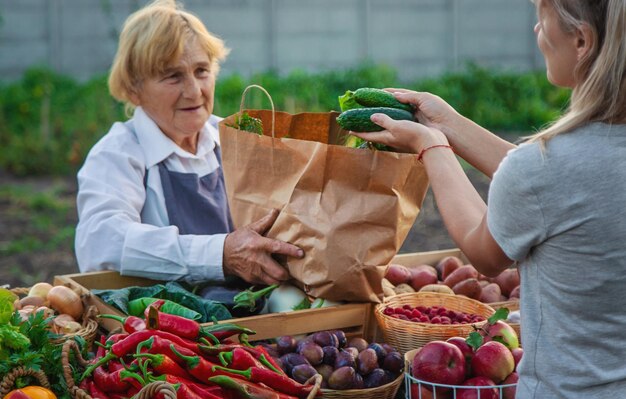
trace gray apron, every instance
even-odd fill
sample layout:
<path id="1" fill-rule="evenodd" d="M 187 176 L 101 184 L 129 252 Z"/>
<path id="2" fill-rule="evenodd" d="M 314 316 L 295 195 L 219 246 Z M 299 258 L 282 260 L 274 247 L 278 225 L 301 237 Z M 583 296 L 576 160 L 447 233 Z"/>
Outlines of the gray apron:
<path id="1" fill-rule="evenodd" d="M 223 174 L 221 166 L 221 152 L 217 144 L 214 151 L 219 163 L 220 167 L 210 174 L 200 177 L 194 173 L 185 173 L 169 171 L 162 162 L 158 165 L 165 202 L 170 224 L 178 227 L 180 234 L 208 235 L 213 234 L 228 233 L 234 231 L 227 200 Z"/>

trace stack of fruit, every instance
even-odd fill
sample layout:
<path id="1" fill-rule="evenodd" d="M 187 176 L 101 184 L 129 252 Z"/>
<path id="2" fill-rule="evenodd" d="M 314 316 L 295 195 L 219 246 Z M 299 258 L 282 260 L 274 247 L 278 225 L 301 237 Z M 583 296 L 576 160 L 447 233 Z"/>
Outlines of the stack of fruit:
<path id="1" fill-rule="evenodd" d="M 520 294 L 520 277 L 516 268 L 507 269 L 497 276 L 492 278 L 487 277 L 478 272 L 472 264 L 465 264 L 458 256 L 446 256 L 434 265 L 420 264 L 408 267 L 400 264 L 390 264 L 383 281 L 384 296 L 391 296 L 401 293 L 421 291 L 432 292 L 437 292 L 461 295 L 486 303 L 492 303 L 519 300 Z"/>
<path id="2" fill-rule="evenodd" d="M 333 397 L 335 393 L 347 390 L 364 390 L 361 394 L 369 390 L 388 386 L 388 392 L 378 392 L 377 398 L 394 396 L 402 380 L 404 365 L 403 356 L 393 347 L 384 343 L 369 342 L 360 337 L 347 338 L 344 332 L 339 330 L 317 332 L 300 339 L 289 336 L 282 336 L 277 338 L 275 343 L 268 345 L 268 351 L 287 374 L 297 381 L 307 381 L 316 374 L 322 375 L 322 387 L 324 391 L 324 397 Z"/>
<path id="3" fill-rule="evenodd" d="M 516 368 L 523 355 L 523 350 L 519 345 L 519 341 L 515 330 L 501 319 L 506 317 L 507 310 L 501 309 L 489 319 L 488 324 L 465 337 L 452 337 L 444 341 L 439 340 L 430 342 L 421 348 L 407 353 L 406 358 L 410 365 L 409 375 L 411 398 L 430 398 L 435 397 L 441 399 L 451 398 L 462 399 L 511 399 L 515 397 L 516 384 L 518 379 Z"/>

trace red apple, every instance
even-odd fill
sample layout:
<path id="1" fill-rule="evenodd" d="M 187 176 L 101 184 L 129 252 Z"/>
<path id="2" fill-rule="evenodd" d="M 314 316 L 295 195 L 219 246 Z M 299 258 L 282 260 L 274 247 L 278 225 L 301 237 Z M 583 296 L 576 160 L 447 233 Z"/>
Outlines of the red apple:
<path id="1" fill-rule="evenodd" d="M 466 376 L 469 376 L 471 373 L 471 359 L 474 352 L 472 347 L 468 344 L 464 338 L 457 336 L 446 339 L 446 341 L 458 347 L 461 351 L 466 361 Z"/>
<path id="2" fill-rule="evenodd" d="M 385 278 L 392 284 L 396 286 L 403 283 L 407 284 L 410 280 L 411 275 L 410 271 L 406 266 L 397 264 L 389 264 L 385 274 Z"/>
<path id="3" fill-rule="evenodd" d="M 443 281 L 447 276 L 455 270 L 464 265 L 461 259 L 455 256 L 447 256 L 442 259 L 436 264 L 435 268 L 437 272 L 439 280 Z"/>
<path id="4" fill-rule="evenodd" d="M 410 279 L 409 284 L 415 291 L 419 291 L 423 287 L 430 284 L 437 284 L 438 280 L 436 270 L 432 266 L 428 265 L 420 265 L 415 267 L 410 268 Z"/>
<path id="5" fill-rule="evenodd" d="M 481 376 L 486 377 L 497 383 L 503 381 L 514 369 L 514 359 L 510 350 L 502 343 L 495 341 L 491 341 L 482 344 L 475 352 L 471 362 L 472 369 L 475 376 Z"/>
<path id="6" fill-rule="evenodd" d="M 484 388 L 461 388 L 457 389 L 457 399 L 499 399 L 499 391 L 495 386 L 496 384 L 488 378 L 481 376 L 477 376 L 467 380 L 461 385 L 468 387 L 486 387 Z M 492 387 L 494 388 L 487 388 Z"/>
<path id="7" fill-rule="evenodd" d="M 410 390 L 411 394 L 410 399 L 451 399 L 453 394 L 451 390 L 447 392 L 442 392 L 440 388 L 435 387 L 431 386 L 428 384 L 422 384 L 412 383 Z M 434 387 L 435 390 L 431 391 Z M 426 387 L 429 386 L 429 388 Z"/>
<path id="8" fill-rule="evenodd" d="M 458 385 L 464 381 L 466 370 L 464 357 L 460 349 L 453 344 L 440 340 L 429 342 L 420 349 L 413 360 L 412 365 L 412 373 L 413 377 L 426 382 L 449 385 Z M 432 386 L 427 386 L 428 389 L 432 389 Z"/>
<path id="9" fill-rule="evenodd" d="M 511 386 L 503 388 L 502 389 L 502 399 L 515 399 L 516 391 L 516 385 L 515 386 Z M 512 372 L 502 383 L 502 385 L 505 385 L 517 384 L 519 378 L 517 372 Z"/>
<path id="10" fill-rule="evenodd" d="M 494 341 L 498 341 L 506 345 L 511 350 L 519 347 L 519 338 L 516 331 L 509 324 L 502 320 L 498 320 L 493 324 L 486 324 L 481 331 L 481 336 L 482 334 L 485 342 Z"/>
<path id="11" fill-rule="evenodd" d="M 511 352 L 512 354 L 514 359 L 515 369 L 516 370 L 519 363 L 520 362 L 523 355 L 523 349 L 520 347 L 512 349 L 511 348 Z"/>

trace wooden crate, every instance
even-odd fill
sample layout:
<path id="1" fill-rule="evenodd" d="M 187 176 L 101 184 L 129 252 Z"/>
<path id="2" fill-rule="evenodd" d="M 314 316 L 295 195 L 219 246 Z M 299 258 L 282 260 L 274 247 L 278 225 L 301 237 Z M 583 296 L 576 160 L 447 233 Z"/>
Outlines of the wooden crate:
<path id="1" fill-rule="evenodd" d="M 255 330 L 256 334 L 250 338 L 256 340 L 267 339 L 285 335 L 297 335 L 332 329 L 341 329 L 349 336 L 361 336 L 368 340 L 373 339 L 376 335 L 377 324 L 373 316 L 373 303 L 351 303 L 332 307 L 267 314 L 229 320 L 223 322 L 231 322 Z M 88 295 L 87 301 L 95 305 L 101 313 L 123 315 L 120 311 L 106 304 L 95 295 L 90 294 L 91 289 L 118 289 L 133 286 L 148 286 L 163 282 L 136 277 L 121 276 L 118 272 L 110 271 L 84 273 L 55 276 L 54 285 L 65 285 L 83 294 Z M 110 331 L 120 327 L 119 323 L 110 319 L 101 319 L 100 324 L 104 330 Z"/>

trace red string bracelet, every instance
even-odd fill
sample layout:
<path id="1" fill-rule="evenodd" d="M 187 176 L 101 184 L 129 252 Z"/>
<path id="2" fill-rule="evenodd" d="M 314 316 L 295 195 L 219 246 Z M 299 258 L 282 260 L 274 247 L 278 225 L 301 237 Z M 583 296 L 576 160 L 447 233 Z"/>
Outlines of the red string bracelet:
<path id="1" fill-rule="evenodd" d="M 454 151 L 452 146 L 444 144 L 438 144 L 430 146 L 429 146 L 422 149 L 419 153 L 417 157 L 417 160 L 421 162 L 423 157 L 424 153 L 431 149 L 440 147 L 447 148 L 448 148 Z"/>

